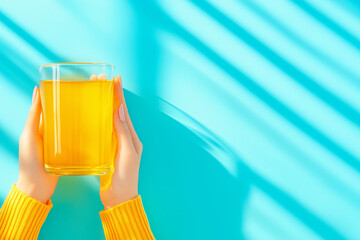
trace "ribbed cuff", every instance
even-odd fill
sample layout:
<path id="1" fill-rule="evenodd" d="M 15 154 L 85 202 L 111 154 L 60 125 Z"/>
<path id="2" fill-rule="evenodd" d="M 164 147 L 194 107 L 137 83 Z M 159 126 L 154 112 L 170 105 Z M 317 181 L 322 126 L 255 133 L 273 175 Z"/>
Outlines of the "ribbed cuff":
<path id="1" fill-rule="evenodd" d="M 46 205 L 30 197 L 18 190 L 14 184 L 3 205 L 0 211 L 0 239 L 5 240 L 30 239 L 28 240 L 37 239 L 40 229 L 53 205 L 52 204 L 50 199 Z"/>
<path id="2" fill-rule="evenodd" d="M 100 215 L 102 222 L 106 239 L 109 240 L 118 239 L 135 240 L 150 240 L 155 239 L 152 233 L 149 225 L 148 220 L 143 207 L 140 195 L 135 198 L 124 203 L 118 205 L 108 210 L 104 210 L 100 212 Z"/>

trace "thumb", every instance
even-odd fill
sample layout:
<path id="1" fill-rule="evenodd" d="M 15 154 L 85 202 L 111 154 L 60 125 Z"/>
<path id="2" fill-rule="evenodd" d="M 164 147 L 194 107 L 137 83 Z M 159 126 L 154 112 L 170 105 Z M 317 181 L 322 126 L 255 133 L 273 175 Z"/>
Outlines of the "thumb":
<path id="1" fill-rule="evenodd" d="M 117 149 L 118 147 L 117 153 L 120 153 L 120 151 L 134 150 L 134 147 L 129 129 L 125 120 L 125 118 L 124 107 L 122 103 L 119 108 L 114 112 L 114 127 L 118 143 Z"/>
<path id="2" fill-rule="evenodd" d="M 32 103 L 27 120 L 25 126 L 25 130 L 26 130 L 33 133 L 39 133 L 39 127 L 41 111 L 42 111 L 41 104 L 40 94 L 39 89 L 35 86 L 33 94 Z"/>
<path id="3" fill-rule="evenodd" d="M 111 183 L 112 177 L 113 174 L 117 174 L 119 169 L 120 155 L 121 151 L 135 151 L 130 132 L 126 123 L 123 105 L 122 103 L 119 108 L 114 111 L 114 117 L 113 115 L 114 120 L 115 140 L 113 143 L 117 142 L 117 146 L 113 146 L 116 150 L 115 156 L 113 156 L 114 161 L 111 167 L 110 172 L 100 177 L 100 190 L 105 190 L 109 188 Z"/>

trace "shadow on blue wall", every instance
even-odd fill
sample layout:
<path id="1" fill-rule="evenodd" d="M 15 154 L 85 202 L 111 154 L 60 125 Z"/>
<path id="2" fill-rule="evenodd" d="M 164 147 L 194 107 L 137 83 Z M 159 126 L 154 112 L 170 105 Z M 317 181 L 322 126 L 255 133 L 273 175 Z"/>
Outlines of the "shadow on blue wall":
<path id="1" fill-rule="evenodd" d="M 3 149 L 10 153 L 15 159 L 18 159 L 18 142 L 15 142 L 3 127 L 0 124 L 0 145 L 3 146 Z"/>
<path id="2" fill-rule="evenodd" d="M 343 28 L 335 22 L 322 13 L 314 7 L 304 1 L 300 0 L 294 0 L 293 3 L 294 3 L 306 13 L 313 17 L 313 18 L 321 23 L 326 27 L 330 28 L 333 31 L 340 37 L 342 38 L 360 51 L 360 41 L 352 34 Z"/>
<path id="3" fill-rule="evenodd" d="M 244 5 L 278 30 L 282 32 L 285 36 L 289 37 L 292 41 L 305 50 L 310 53 L 324 63 L 344 76 L 343 80 L 349 81 L 356 86 L 360 88 L 360 82 L 358 81 L 358 77 L 344 66 L 340 65 L 336 62 L 332 60 L 332 58 L 323 53 L 313 46 L 305 41 L 299 36 L 294 33 L 292 29 L 288 28 L 285 24 L 273 17 L 270 13 L 263 9 L 254 1 L 245 0 L 240 3 Z"/>
<path id="4" fill-rule="evenodd" d="M 3 13 L 0 10 L 0 22 L 5 25 L 8 29 L 12 31 L 17 35 L 40 53 L 50 60 L 54 62 L 67 62 L 67 59 L 64 58 L 60 56 L 47 47 L 33 36 L 9 18 Z"/>
<path id="5" fill-rule="evenodd" d="M 126 97 L 129 108 L 138 110 L 131 113 L 135 120 L 134 125 L 141 133 L 140 137 L 145 146 L 142 165 L 140 190 L 146 200 L 146 208 L 150 212 L 155 212 L 156 216 L 150 214 L 149 218 L 155 222 L 154 231 L 162 239 L 168 238 L 167 231 L 184 239 L 190 237 L 182 234 L 192 232 L 192 239 L 244 239 L 244 234 L 242 230 L 242 221 L 244 214 L 244 207 L 252 186 L 260 189 L 310 229 L 322 237 L 333 236 L 337 239 L 346 239 L 341 234 L 289 195 L 267 181 L 248 167 L 244 163 L 232 150 L 221 142 L 219 137 L 210 132 L 206 136 L 201 138 L 177 121 L 161 112 L 153 109 L 136 96 L 128 93 Z M 214 146 L 227 154 L 237 166 L 238 172 L 236 177 L 232 176 L 219 161 L 206 150 Z M 167 229 L 162 228 L 162 222 L 178 222 L 177 219 L 188 219 L 181 225 L 174 225 L 172 230 L 167 223 Z"/>
<path id="6" fill-rule="evenodd" d="M 248 196 L 250 186 L 247 177 L 241 173 L 242 177 L 241 181 L 231 175 L 217 159 L 205 150 L 209 147 L 205 141 L 177 121 L 154 108 L 135 95 L 126 92 L 126 98 L 129 109 L 136 109 L 136 112 L 130 112 L 135 127 L 139 133 L 139 137 L 144 144 L 144 149 L 141 166 L 140 181 L 140 192 L 144 199 L 146 209 L 155 235 L 161 239 L 167 239 L 174 235 L 181 239 L 243 239 L 242 226 L 243 210 L 244 204 Z M 178 221 L 183 218 L 183 222 Z"/>
<path id="7" fill-rule="evenodd" d="M 160 9 L 154 6 L 153 7 L 153 11 L 157 13 L 160 27 L 161 26 L 173 33 L 196 48 L 201 53 L 231 76 L 240 84 L 251 93 L 290 123 L 323 146 L 326 149 L 360 173 L 360 160 L 355 157 L 355 156 L 339 145 L 307 121 L 297 114 L 274 96 L 268 92 L 253 80 L 219 55 L 173 20 L 164 12 Z M 342 113 L 346 116 L 350 115 L 349 120 L 354 121 L 357 119 L 359 114 L 351 109 L 347 111 L 345 106 L 345 111 L 350 114 Z M 360 125 L 360 119 L 356 124 L 356 125 Z"/>
<path id="8" fill-rule="evenodd" d="M 291 77 L 292 79 L 312 93 L 326 104 L 327 104 L 340 114 L 341 114 L 354 124 L 360 127 L 360 113 L 355 109 L 317 83 L 317 82 L 283 58 L 264 43 L 252 35 L 239 25 L 234 22 L 234 21 L 210 4 L 204 1 L 194 1 L 195 5 L 201 9 L 206 13 L 232 32 L 237 36 L 240 41 L 242 41 L 262 55 L 272 64 Z"/>
<path id="9" fill-rule="evenodd" d="M 31 66 L 32 64 L 21 56 L 21 55 L 8 44 L 1 40 L 0 41 L 0 71 L 7 77 L 3 78 L 16 87 L 26 95 L 31 97 L 32 90 L 37 82 L 36 80 L 38 77 L 37 71 L 34 72 L 33 69 L 39 66 Z M 42 55 L 51 62 L 69 62 L 66 58 L 60 56 L 51 50 L 41 42 L 0 11 L 0 22 L 20 38 L 25 41 L 36 51 Z M 31 67 L 31 75 L 28 74 L 24 69 L 28 68 Z"/>
<path id="10" fill-rule="evenodd" d="M 26 95 L 31 97 L 30 93 L 31 93 L 36 83 L 34 76 L 35 75 L 31 76 L 23 70 L 20 65 L 10 58 L 19 57 L 17 53 L 11 49 L 12 48 L 0 40 L 0 72 L 7 77 L 3 78 L 9 82 L 13 86 L 18 89 Z M 23 63 L 23 67 L 27 66 Z"/>

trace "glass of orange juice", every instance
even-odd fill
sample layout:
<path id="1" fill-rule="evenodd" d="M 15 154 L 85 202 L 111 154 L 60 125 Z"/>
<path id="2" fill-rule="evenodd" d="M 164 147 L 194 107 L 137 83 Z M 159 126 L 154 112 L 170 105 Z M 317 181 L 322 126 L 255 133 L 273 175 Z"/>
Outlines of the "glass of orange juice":
<path id="1" fill-rule="evenodd" d="M 45 169 L 48 173 L 56 175 L 99 175 L 107 173 L 110 169 L 112 163 L 111 154 L 113 123 L 113 88 L 114 66 L 110 64 L 96 63 L 59 63 L 57 64 L 45 64 L 40 66 L 40 88 L 42 107 L 43 135 L 44 147 L 44 159 Z"/>

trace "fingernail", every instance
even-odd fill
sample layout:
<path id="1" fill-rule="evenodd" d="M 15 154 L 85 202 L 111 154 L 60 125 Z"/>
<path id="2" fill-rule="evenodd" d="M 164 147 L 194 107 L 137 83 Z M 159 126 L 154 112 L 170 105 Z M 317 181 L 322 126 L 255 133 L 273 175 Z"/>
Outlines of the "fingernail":
<path id="1" fill-rule="evenodd" d="M 125 122 L 125 117 L 123 105 L 122 103 L 119 109 L 119 116 L 121 121 L 124 122 Z"/>
<path id="2" fill-rule="evenodd" d="M 32 103 L 34 103 L 36 94 L 37 87 L 35 86 L 33 90 L 32 99 Z"/>

